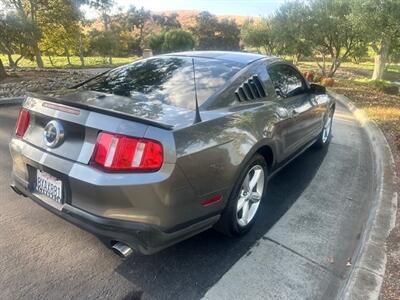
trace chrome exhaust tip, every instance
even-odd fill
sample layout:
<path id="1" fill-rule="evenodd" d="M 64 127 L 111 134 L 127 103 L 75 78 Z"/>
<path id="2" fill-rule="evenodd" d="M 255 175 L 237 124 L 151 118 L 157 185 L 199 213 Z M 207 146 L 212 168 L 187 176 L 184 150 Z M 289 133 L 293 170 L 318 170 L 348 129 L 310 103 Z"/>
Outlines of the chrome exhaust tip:
<path id="1" fill-rule="evenodd" d="M 132 248 L 125 244 L 121 242 L 116 242 L 112 247 L 111 249 L 118 255 L 123 258 L 125 258 L 129 256 L 133 252 Z"/>

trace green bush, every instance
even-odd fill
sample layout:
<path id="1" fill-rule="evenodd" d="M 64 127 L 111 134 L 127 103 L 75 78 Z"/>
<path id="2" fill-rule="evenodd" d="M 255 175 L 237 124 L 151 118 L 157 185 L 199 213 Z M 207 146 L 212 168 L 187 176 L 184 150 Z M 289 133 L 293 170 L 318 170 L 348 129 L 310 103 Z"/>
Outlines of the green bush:
<path id="1" fill-rule="evenodd" d="M 192 50 L 195 45 L 195 40 L 193 36 L 190 32 L 180 29 L 173 29 L 161 32 L 157 34 L 153 33 L 147 36 L 146 41 L 148 47 L 152 50 L 154 54 L 158 54 L 162 53 L 182 51 Z"/>
<path id="2" fill-rule="evenodd" d="M 162 53 L 163 49 L 165 34 L 164 32 L 158 33 L 160 34 L 153 33 L 147 36 L 147 43 L 148 47 L 152 50 L 153 54 L 158 54 Z"/>
<path id="3" fill-rule="evenodd" d="M 195 40 L 193 36 L 190 32 L 180 29 L 173 29 L 166 32 L 164 38 L 164 42 L 162 48 L 163 52 L 167 52 L 184 51 L 191 50 L 193 49 L 195 44 Z"/>

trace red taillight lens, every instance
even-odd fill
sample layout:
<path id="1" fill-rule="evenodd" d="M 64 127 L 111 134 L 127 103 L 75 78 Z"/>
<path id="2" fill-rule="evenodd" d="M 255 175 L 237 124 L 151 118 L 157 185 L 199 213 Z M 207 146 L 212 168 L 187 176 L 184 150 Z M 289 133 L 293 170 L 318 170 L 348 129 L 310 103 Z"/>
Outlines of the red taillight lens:
<path id="1" fill-rule="evenodd" d="M 104 169 L 112 171 L 156 171 L 160 169 L 163 162 L 163 150 L 162 146 L 159 142 L 147 139 L 130 137 L 102 132 L 98 136 L 94 153 L 93 158 L 94 163 Z"/>
<path id="2" fill-rule="evenodd" d="M 23 108 L 22 108 L 19 113 L 18 119 L 17 120 L 15 133 L 17 137 L 23 137 L 29 125 L 30 120 L 30 116 L 29 111 Z"/>

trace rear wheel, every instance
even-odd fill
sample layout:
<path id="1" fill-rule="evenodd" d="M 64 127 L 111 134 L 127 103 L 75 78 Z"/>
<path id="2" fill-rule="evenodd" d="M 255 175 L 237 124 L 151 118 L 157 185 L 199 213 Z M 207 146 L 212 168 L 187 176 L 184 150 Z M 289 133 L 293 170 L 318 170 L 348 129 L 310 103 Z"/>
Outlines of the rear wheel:
<path id="1" fill-rule="evenodd" d="M 315 142 L 315 146 L 318 148 L 322 148 L 326 146 L 330 142 L 332 135 L 332 125 L 333 121 L 334 109 L 332 108 L 329 112 L 324 122 L 324 126 L 322 131 L 319 136 L 318 140 Z"/>
<path id="2" fill-rule="evenodd" d="M 262 200 L 266 190 L 267 180 L 267 166 L 265 160 L 262 156 L 257 154 L 245 166 L 232 192 L 226 208 L 221 217 L 216 229 L 230 236 L 238 236 L 246 233 L 254 223 Z"/>

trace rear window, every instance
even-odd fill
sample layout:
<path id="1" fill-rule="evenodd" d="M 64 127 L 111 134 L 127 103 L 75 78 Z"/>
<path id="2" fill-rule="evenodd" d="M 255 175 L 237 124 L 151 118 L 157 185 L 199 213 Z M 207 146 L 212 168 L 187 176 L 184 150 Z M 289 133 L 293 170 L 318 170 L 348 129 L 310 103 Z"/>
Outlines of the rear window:
<path id="1" fill-rule="evenodd" d="M 193 75 L 192 58 L 188 57 L 167 57 L 156 57 L 138 61 L 122 67 L 117 68 L 95 78 L 83 85 L 84 89 L 130 97 L 134 98 L 136 97 L 146 101 L 159 101 L 166 104 L 189 109 L 194 109 L 195 105 Z M 241 68 L 240 64 L 213 59 L 199 58 L 195 58 L 196 83 L 198 99 L 200 105 L 209 97 L 219 89 Z"/>

